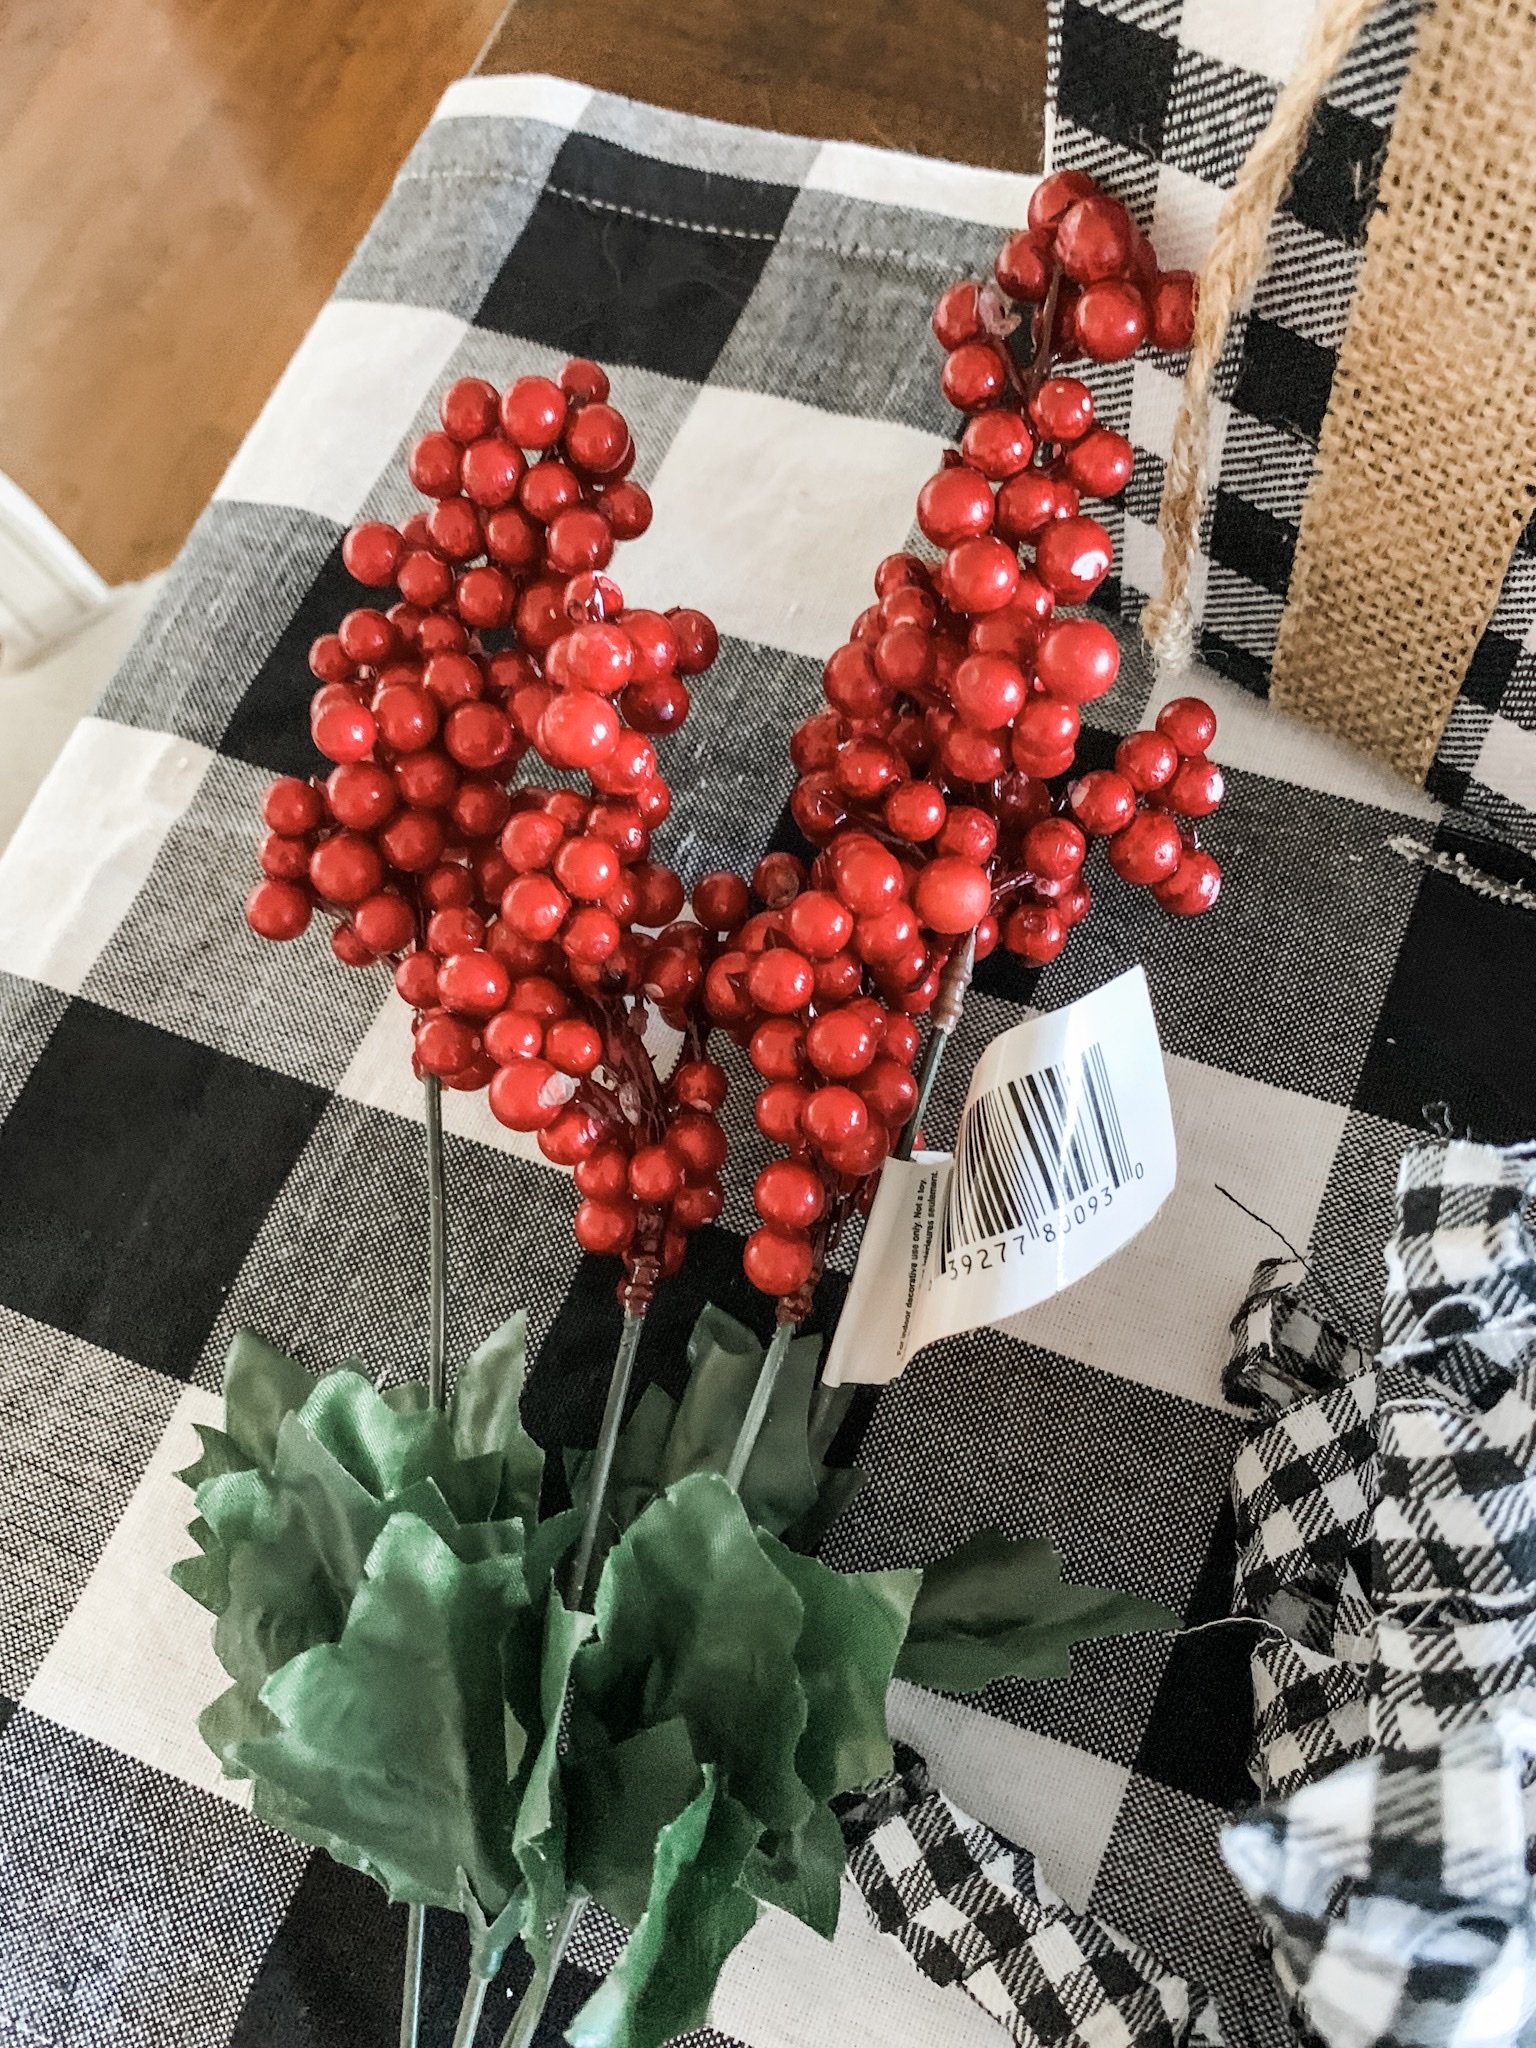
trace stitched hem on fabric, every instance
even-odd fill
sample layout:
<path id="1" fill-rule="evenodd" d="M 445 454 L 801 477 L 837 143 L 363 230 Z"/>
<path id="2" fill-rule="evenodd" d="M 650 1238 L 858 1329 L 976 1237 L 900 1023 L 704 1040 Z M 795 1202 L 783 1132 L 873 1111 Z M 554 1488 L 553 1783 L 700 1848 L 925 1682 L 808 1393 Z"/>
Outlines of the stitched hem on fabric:
<path id="1" fill-rule="evenodd" d="M 401 173 L 396 184 L 464 182 L 503 184 L 525 189 L 597 212 L 611 214 L 670 229 L 747 242 L 799 248 L 845 260 L 895 264 L 909 271 L 951 275 L 954 258 L 857 243 L 846 243 L 784 231 L 751 229 L 666 215 L 545 182 L 513 170 L 437 171 Z"/>

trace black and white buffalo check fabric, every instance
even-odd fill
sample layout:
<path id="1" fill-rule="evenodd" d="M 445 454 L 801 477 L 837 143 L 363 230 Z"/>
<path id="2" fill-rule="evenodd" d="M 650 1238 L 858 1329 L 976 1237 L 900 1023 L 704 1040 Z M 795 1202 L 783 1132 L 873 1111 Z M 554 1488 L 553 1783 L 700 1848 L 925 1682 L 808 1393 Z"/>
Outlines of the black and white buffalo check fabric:
<path id="1" fill-rule="evenodd" d="M 1320 433 L 1361 263 L 1395 108 L 1410 63 L 1422 0 L 1381 0 L 1323 97 L 1290 188 L 1271 229 L 1269 263 L 1246 308 L 1235 321 L 1217 372 L 1211 463 L 1214 480 L 1192 590 L 1203 660 L 1248 690 L 1265 695 Z M 1315 10 L 1263 0 L 1051 0 L 1051 164 L 1085 167 L 1124 200 L 1151 233 L 1164 263 L 1200 269 L 1224 197 L 1298 63 Z M 1536 851 L 1536 521 L 1511 557 L 1495 612 L 1471 662 L 1428 780 L 1433 793 Z M 1155 523 L 1179 400 L 1178 365 L 1151 358 L 1086 371 L 1101 412 L 1129 434 L 1138 451 L 1137 470 L 1124 500 L 1121 606 L 1132 621 L 1161 583 L 1161 546 Z"/>
<path id="2" fill-rule="evenodd" d="M 273 770 L 308 769 L 306 643 L 356 601 L 338 546 L 354 516 L 406 507 L 401 449 L 458 374 L 508 379 L 588 350 L 611 367 L 657 514 L 618 572 L 631 601 L 707 607 L 724 648 L 667 760 L 676 791 L 669 851 L 687 877 L 788 840 L 786 729 L 818 702 L 820 666 L 865 601 L 874 562 L 909 535 L 915 495 L 956 427 L 938 394 L 927 310 L 948 279 L 983 267 L 1026 206 L 1025 181 L 679 119 L 549 79 L 477 78 L 453 87 L 195 531 L 135 651 L 63 755 L 0 866 L 0 2042 L 22 2048 L 371 2048 L 394 2037 L 404 1922 L 365 1882 L 257 1827 L 197 1741 L 195 1715 L 221 1688 L 204 1618 L 164 1576 L 185 1548 L 192 1424 L 212 1420 L 229 1335 L 249 1323 L 314 1365 L 357 1355 L 394 1374 L 416 1371 L 425 1342 L 422 1126 L 402 1014 L 382 980 L 338 968 L 318 932 L 285 949 L 253 943 L 240 922 L 260 791 Z M 865 1488 L 827 1547 L 838 1565 L 907 1564 L 987 1524 L 1056 1538 L 1069 1576 L 1133 1588 L 1197 1623 L 1230 1612 L 1233 1541 L 1227 1488 L 1246 1419 L 1222 1392 L 1229 1316 L 1271 1239 L 1221 1188 L 1308 1249 L 1369 1328 L 1396 1164 L 1414 1137 L 1449 1126 L 1506 1142 L 1536 1129 L 1531 1033 L 1536 964 L 1529 918 L 1391 850 L 1401 836 L 1530 872 L 1515 852 L 1486 853 L 1435 802 L 1214 678 L 1229 793 L 1213 838 L 1231 879 L 1214 914 L 1182 924 L 1112 883 L 1061 961 L 1036 974 L 997 954 L 980 971 L 932 1126 L 948 1137 L 977 1051 L 1026 1006 L 1053 1007 L 1144 961 L 1160 1023 L 1180 1151 L 1178 1190 L 1148 1230 L 1090 1279 L 1002 1328 L 932 1347 L 864 1413 Z M 1228 2040 L 1269 2048 L 1287 2035 L 1254 1918 L 1218 1852 L 1222 1816 L 1250 1793 L 1249 1627 L 1086 1646 L 1067 1681 L 1000 1685 L 971 1703 L 897 1687 L 892 1721 L 963 1810 L 1032 1852 L 1050 1886 L 1213 1993 Z M 541 1352 L 527 1401 L 532 1424 L 595 1431 L 616 1316 L 610 1268 L 575 1251 L 568 1180 L 464 1098 L 450 1101 L 451 1343 L 456 1356 L 522 1304 Z M 769 1914 L 727 1968 L 708 2041 L 762 2048 L 996 2048 L 997 2024 L 970 1999 L 922 1978 L 851 1897 L 835 1947 Z M 678 1373 L 685 1330 L 705 1297 L 764 1327 L 738 1269 L 756 1164 L 739 1077 L 731 1205 L 652 1316 L 645 1369 Z M 1133 653 L 1088 742 L 1101 758 L 1159 699 Z M 445 2040 L 464 1955 L 449 1925 L 434 1925 L 429 2040 Z M 613 1950 L 595 1925 L 557 2018 Z M 481 2042 L 499 2040 L 516 1982 L 495 1992 Z"/>
<path id="3" fill-rule="evenodd" d="M 1219 2021 L 1205 1993 L 1170 1972 L 1118 1931 L 1067 1906 L 1042 1877 L 1035 1859 L 968 1815 L 941 1791 L 930 1788 L 921 1759 L 900 1757 L 900 1773 L 862 1802 L 868 1818 L 861 1830 L 856 1815 L 844 1820 L 850 1840 L 850 1873 L 879 1929 L 902 1943 L 921 1972 L 937 1984 L 960 1986 L 1027 2048 L 1183 2048 L 1189 2043 L 1221 2044 Z"/>
<path id="4" fill-rule="evenodd" d="M 1402 2048 L 1524 2039 L 1536 2019 L 1536 1896 L 1527 1867 L 1526 1787 L 1536 1751 L 1536 1144 L 1501 1149 L 1452 1140 L 1411 1150 L 1398 1177 L 1399 1226 L 1387 1246 L 1382 1344 L 1374 1367 L 1342 1341 L 1335 1350 L 1343 1383 L 1318 1395 L 1268 1375 L 1274 1412 L 1237 1456 L 1233 1488 L 1240 1547 L 1235 1608 L 1279 1629 L 1254 1647 L 1254 1777 L 1267 1804 L 1226 1832 L 1226 1857 L 1264 1918 L 1281 1984 L 1331 2048 L 1380 2043 Z M 1286 1304 L 1271 1302 L 1278 1331 L 1290 1328 Z"/>

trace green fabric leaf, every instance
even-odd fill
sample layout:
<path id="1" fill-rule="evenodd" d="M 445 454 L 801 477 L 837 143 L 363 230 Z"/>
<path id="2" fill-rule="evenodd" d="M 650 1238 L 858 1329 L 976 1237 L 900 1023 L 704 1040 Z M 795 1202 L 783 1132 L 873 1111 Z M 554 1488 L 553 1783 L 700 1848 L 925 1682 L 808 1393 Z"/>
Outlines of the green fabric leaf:
<path id="1" fill-rule="evenodd" d="M 819 1463 L 823 1463 L 852 1402 L 855 1391 L 854 1385 L 850 1383 L 818 1390 L 818 1397 L 823 1391 L 827 1399 L 818 1402 L 818 1412 L 814 1416 L 810 1433 L 809 1447 L 812 1458 Z"/>
<path id="2" fill-rule="evenodd" d="M 865 1473 L 858 1467 L 831 1467 L 823 1465 L 819 1467 L 818 1496 L 806 1514 L 781 1532 L 782 1539 L 789 1548 L 804 1554 L 817 1553 L 830 1529 L 865 1484 Z"/>
<path id="3" fill-rule="evenodd" d="M 821 1801 L 868 1784 L 892 1769 L 892 1751 L 886 1724 L 885 1699 L 923 1578 L 916 1570 L 840 1574 L 813 1558 L 798 1555 L 761 1531 L 757 1539 L 764 1554 L 796 1590 L 804 1616 L 794 1653 L 809 1716 L 796 1753 L 796 1769 L 812 1796 Z"/>
<path id="4" fill-rule="evenodd" d="M 365 1377 L 344 1369 L 323 1377 L 300 1415 L 305 1428 L 376 1501 L 388 1501 L 424 1479 L 436 1482 L 459 1521 L 489 1519 L 494 1512 L 501 1479 L 500 1458 L 496 1456 L 459 1457 L 447 1417 L 435 1410 L 397 1414 Z"/>
<path id="5" fill-rule="evenodd" d="M 685 1811 L 662 1832 L 656 1844 L 654 1875 L 646 1910 L 614 1970 L 566 2030 L 571 2048 L 656 2048 L 705 2021 L 713 1990 L 726 1959 L 756 1921 L 757 1905 L 737 1882 L 757 1834 L 756 1822 L 719 1789 L 714 1772 L 706 1770 L 704 1786 Z"/>
<path id="6" fill-rule="evenodd" d="M 794 1830 L 813 1804 L 796 1772 L 795 1753 L 806 1724 L 806 1701 L 794 1658 L 805 1609 L 788 1578 L 765 1556 L 733 1490 L 716 1474 L 697 1474 L 680 1482 L 646 1510 L 611 1552 L 595 1597 L 599 1637 L 579 1652 L 573 1666 L 573 1748 L 593 1747 L 595 1722 L 612 1742 L 676 1715 L 686 1722 L 696 1757 L 718 1766 L 732 1796 L 758 1817 L 760 1829 Z"/>
<path id="7" fill-rule="evenodd" d="M 622 1742 L 569 1753 L 563 1770 L 568 1808 L 568 1856 L 572 1880 L 628 1927 L 635 1928 L 647 1902 L 657 1837 L 697 1797 L 703 1779 L 684 1720 L 678 1717 L 644 1729 Z"/>
<path id="8" fill-rule="evenodd" d="M 700 1313 L 688 1340 L 689 1377 L 670 1432 L 659 1477 L 661 1490 L 693 1472 L 725 1470 L 764 1352 L 753 1332 L 710 1303 Z"/>
<path id="9" fill-rule="evenodd" d="M 209 1749 L 221 1759 L 229 1760 L 239 1745 L 276 1733 L 278 1726 L 276 1719 L 249 1687 L 236 1686 L 228 1689 L 206 1708 L 198 1718 L 199 1733 Z M 232 1776 L 244 1776 L 243 1772 L 234 1771 L 226 1760 L 226 1772 Z"/>
<path id="10" fill-rule="evenodd" d="M 250 1465 L 269 1470 L 275 1454 L 279 1429 L 287 1415 L 303 1407 L 317 1385 L 316 1376 L 250 1330 L 239 1330 L 232 1339 L 225 1363 L 223 1382 L 227 1435 Z"/>
<path id="11" fill-rule="evenodd" d="M 746 1860 L 740 1883 L 758 1901 L 791 1913 L 828 1941 L 835 1935 L 839 1912 L 841 1879 L 847 1851 L 839 1821 L 828 1806 L 816 1806 L 800 1829 L 789 1835 L 765 1835 Z"/>
<path id="12" fill-rule="evenodd" d="M 169 1569 L 169 1577 L 187 1594 L 215 1616 L 222 1611 L 229 1599 L 228 1562 L 224 1549 L 212 1527 L 199 1515 L 190 1525 L 188 1533 L 199 1548 L 200 1556 L 176 1561 Z"/>
<path id="13" fill-rule="evenodd" d="M 487 1339 L 460 1370 L 449 1406 L 450 1425 L 457 1454 L 466 1460 L 489 1455 L 502 1460 L 498 1514 L 536 1516 L 544 1465 L 544 1454 L 522 1428 L 520 1404 L 527 1373 L 527 1317 L 519 1311 Z"/>
<path id="14" fill-rule="evenodd" d="M 508 1742 L 508 1764 L 523 1786 L 512 1832 L 512 1852 L 527 1886 L 527 1908 L 521 1931 L 536 1967 L 544 1969 L 549 1957 L 549 1931 L 567 1899 L 566 1813 L 560 1773 L 559 1743 L 571 1661 L 593 1628 L 590 1616 L 567 1610 L 553 1586 L 545 1598 L 538 1662 L 514 1661 L 507 1648 L 523 1653 L 522 1631 L 512 1630 L 503 1651 L 503 1687 L 510 1706 L 509 1721 L 515 1718 L 522 1733 L 538 1732 L 537 1746 L 514 1758 Z M 521 1699 L 530 1668 L 537 1681 L 536 1703 Z"/>
<path id="15" fill-rule="evenodd" d="M 761 1369 L 764 1352 L 754 1333 L 721 1311 L 708 1305 L 699 1317 L 689 1341 L 690 1377 L 667 1443 L 661 1478 L 664 1488 L 693 1472 L 726 1470 Z M 751 1521 L 777 1534 L 807 1512 L 816 1501 L 818 1476 L 808 1449 L 809 1412 L 821 1340 L 809 1337 L 792 1342 L 782 1366 L 769 1409 L 739 1490 Z"/>
<path id="16" fill-rule="evenodd" d="M 202 1424 L 195 1424 L 194 1428 L 201 1444 L 200 1455 L 191 1465 L 180 1470 L 176 1475 L 193 1493 L 209 1479 L 231 1472 L 253 1469 L 253 1462 L 227 1433 Z"/>
<path id="17" fill-rule="evenodd" d="M 237 1764 L 295 1802 L 296 1831 L 380 1882 L 392 1898 L 461 1909 L 465 1884 L 489 1920 L 502 1913 L 521 1885 L 520 1872 L 510 1853 L 517 1801 L 507 1765 L 502 1646 L 510 1621 L 526 1603 L 520 1565 L 510 1557 L 463 1565 L 424 1521 L 396 1515 L 378 1538 L 340 1638 L 288 1661 L 268 1679 L 261 1700 L 280 1724 L 278 1733 L 239 1746 Z"/>
<path id="18" fill-rule="evenodd" d="M 1049 1542 L 1010 1538 L 985 1529 L 924 1571 L 907 1638 L 896 1667 L 896 1676 L 940 1691 L 975 1692 L 1002 1676 L 1047 1680 L 1068 1675 L 1073 1644 L 1095 1638 L 1166 1630 L 1178 1626 L 1176 1615 L 1158 1603 L 1109 1589 L 1063 1583 L 1059 1559 Z"/>
<path id="19" fill-rule="evenodd" d="M 395 1414 L 407 1415 L 425 1412 L 431 1406 L 429 1390 L 423 1382 L 412 1380 L 390 1383 L 378 1389 L 380 1397 Z"/>

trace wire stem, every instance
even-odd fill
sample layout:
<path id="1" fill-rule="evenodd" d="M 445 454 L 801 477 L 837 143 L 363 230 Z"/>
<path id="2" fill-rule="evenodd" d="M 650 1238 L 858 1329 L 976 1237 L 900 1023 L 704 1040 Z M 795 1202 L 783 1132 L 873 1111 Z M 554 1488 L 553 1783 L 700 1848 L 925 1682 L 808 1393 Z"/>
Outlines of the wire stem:
<path id="1" fill-rule="evenodd" d="M 787 1353 L 798 1326 L 796 1322 L 782 1321 L 778 1325 L 761 1367 L 725 1472 L 727 1483 L 738 1492 L 758 1442 Z"/>
<path id="2" fill-rule="evenodd" d="M 412 1904 L 408 1910 L 404 1979 L 399 2041 L 401 2048 L 419 2048 L 419 2043 L 426 1916 L 424 1907 Z"/>
<path id="3" fill-rule="evenodd" d="M 426 1076 L 424 1086 L 428 1200 L 428 1334 L 427 1377 L 430 1406 L 440 1410 L 446 1407 L 446 1200 L 440 1080 L 435 1076 Z M 406 1947 L 399 2040 L 400 2048 L 419 2048 L 426 1925 L 425 1907 L 412 1904 L 408 1910 Z"/>
<path id="4" fill-rule="evenodd" d="M 430 1074 L 424 1081 L 427 1147 L 429 1267 L 428 1284 L 428 1384 L 430 1405 L 440 1410 L 446 1407 L 445 1341 L 446 1337 L 446 1198 L 440 1079 Z"/>
<path id="5" fill-rule="evenodd" d="M 585 1899 L 578 1895 L 568 1901 L 552 1935 L 548 1957 L 544 1967 L 536 1970 L 519 2003 L 501 2043 L 501 2048 L 529 2048 L 540 2024 L 566 1949 L 583 1910 Z"/>
<path id="6" fill-rule="evenodd" d="M 452 2048 L 472 2048 L 479 2025 L 490 1981 L 474 1972 L 467 1983 L 453 2038 Z"/>
<path id="7" fill-rule="evenodd" d="M 957 946 L 945 968 L 933 1009 L 933 1026 L 918 1077 L 917 1101 L 892 1154 L 899 1160 L 911 1160 L 950 1037 L 960 1021 L 975 962 L 975 935 L 974 930 Z"/>
<path id="8" fill-rule="evenodd" d="M 625 1406 L 645 1320 L 644 1311 L 626 1310 L 594 1457 L 584 1523 L 573 1558 L 568 1583 L 568 1602 L 574 1609 L 583 1606 L 588 1590 L 588 1582 L 606 1505 L 608 1488 Z"/>

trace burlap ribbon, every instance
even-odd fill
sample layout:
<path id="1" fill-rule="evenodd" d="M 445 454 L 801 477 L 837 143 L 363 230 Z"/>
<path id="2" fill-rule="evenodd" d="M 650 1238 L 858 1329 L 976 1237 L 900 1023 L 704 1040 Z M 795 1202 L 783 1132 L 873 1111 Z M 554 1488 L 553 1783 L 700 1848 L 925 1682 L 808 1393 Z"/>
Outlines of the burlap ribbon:
<path id="1" fill-rule="evenodd" d="M 1413 63 L 1400 98 L 1307 501 L 1272 676 L 1271 700 L 1423 781 L 1536 496 L 1536 0 L 1438 0 L 1425 11 Z M 1293 167 L 1310 113 L 1370 7 L 1370 0 L 1322 0 L 1303 61 L 1225 205 L 1209 260 L 1202 323 L 1213 366 L 1230 318 L 1263 264 L 1252 227 L 1277 202 L 1276 157 Z M 1187 585 L 1205 497 L 1210 384 L 1191 374 L 1163 500 L 1164 588 L 1144 619 L 1155 648 L 1175 658 L 1188 651 Z"/>

